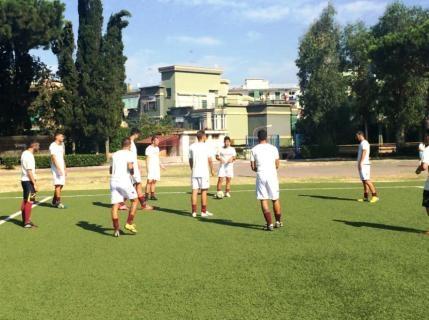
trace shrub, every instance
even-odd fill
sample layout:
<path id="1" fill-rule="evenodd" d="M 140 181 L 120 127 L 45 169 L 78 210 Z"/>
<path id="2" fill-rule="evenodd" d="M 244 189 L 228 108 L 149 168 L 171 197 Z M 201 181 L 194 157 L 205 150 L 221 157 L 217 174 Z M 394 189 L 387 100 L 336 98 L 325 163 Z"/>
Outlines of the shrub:
<path id="1" fill-rule="evenodd" d="M 65 159 L 67 167 L 75 167 L 98 166 L 103 164 L 106 162 L 106 158 L 104 154 L 98 154 L 100 155 L 92 154 L 72 154 L 70 155 L 66 155 Z M 5 167 L 7 169 L 12 169 L 15 167 L 20 165 L 20 157 L 3 157 L 1 162 Z M 50 156 L 46 155 L 41 155 L 39 156 L 35 156 L 36 164 L 36 168 L 50 168 Z"/>

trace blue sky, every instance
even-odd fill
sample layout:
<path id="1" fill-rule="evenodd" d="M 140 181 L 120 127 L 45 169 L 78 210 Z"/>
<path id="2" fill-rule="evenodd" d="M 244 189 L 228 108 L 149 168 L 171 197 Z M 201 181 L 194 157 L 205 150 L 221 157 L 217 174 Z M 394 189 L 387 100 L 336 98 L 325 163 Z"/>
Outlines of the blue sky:
<path id="1" fill-rule="evenodd" d="M 259 77 L 267 79 L 274 84 L 297 84 L 295 61 L 300 37 L 305 33 L 311 23 L 326 5 L 328 1 L 295 0 L 109 0 L 104 0 L 104 14 L 106 23 L 110 15 L 122 9 L 128 9 L 132 14 L 129 27 L 124 31 L 125 53 L 128 58 L 127 65 L 127 82 L 135 86 L 159 84 L 160 78 L 157 67 L 175 64 L 195 65 L 224 68 L 224 78 L 230 79 L 233 85 L 241 85 L 245 78 Z M 342 24 L 362 20 L 368 24 L 374 24 L 390 1 L 378 0 L 337 0 L 333 2 L 338 12 L 337 21 Z M 64 16 L 73 22 L 76 32 L 78 27 L 77 0 L 65 0 L 67 8 Z M 56 58 L 48 51 L 34 51 L 46 63 L 56 69 Z M 429 0 L 409 0 L 403 2 L 409 5 L 417 4 L 425 7 L 429 7 Z"/>

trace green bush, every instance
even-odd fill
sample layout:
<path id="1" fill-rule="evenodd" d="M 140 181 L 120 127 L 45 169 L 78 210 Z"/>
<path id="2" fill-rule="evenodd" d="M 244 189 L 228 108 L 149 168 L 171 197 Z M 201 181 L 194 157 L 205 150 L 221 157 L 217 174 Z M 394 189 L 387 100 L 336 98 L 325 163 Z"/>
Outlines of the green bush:
<path id="1" fill-rule="evenodd" d="M 334 145 L 305 145 L 301 147 L 301 154 L 302 158 L 325 158 L 334 157 L 338 156 L 338 146 Z"/>
<path id="2" fill-rule="evenodd" d="M 106 158 L 104 154 L 95 155 L 95 154 L 73 154 L 69 155 L 65 155 L 65 159 L 67 167 L 81 167 L 98 166 L 103 164 L 106 162 Z M 12 169 L 15 167 L 20 165 L 20 157 L 2 157 L 1 162 L 6 169 Z M 36 168 L 50 168 L 50 156 L 46 155 L 41 155 L 39 156 L 35 156 L 36 164 Z"/>

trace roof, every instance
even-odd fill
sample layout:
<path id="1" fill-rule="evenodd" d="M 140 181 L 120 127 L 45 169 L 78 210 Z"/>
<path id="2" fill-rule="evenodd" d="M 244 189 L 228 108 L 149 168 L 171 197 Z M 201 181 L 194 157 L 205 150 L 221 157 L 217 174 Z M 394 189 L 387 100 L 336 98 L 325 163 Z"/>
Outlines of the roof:
<path id="1" fill-rule="evenodd" d="M 167 135 L 163 136 L 158 136 L 159 140 L 159 147 L 177 146 L 179 142 L 179 136 L 177 135 Z M 152 143 L 151 141 L 151 137 L 135 142 L 138 144 L 141 144 L 148 145 Z"/>
<path id="2" fill-rule="evenodd" d="M 193 66 L 174 65 L 170 66 L 162 67 L 158 69 L 160 73 L 169 72 L 179 72 L 198 73 L 209 74 L 220 75 L 223 73 L 223 69 L 219 68 L 212 68 Z"/>

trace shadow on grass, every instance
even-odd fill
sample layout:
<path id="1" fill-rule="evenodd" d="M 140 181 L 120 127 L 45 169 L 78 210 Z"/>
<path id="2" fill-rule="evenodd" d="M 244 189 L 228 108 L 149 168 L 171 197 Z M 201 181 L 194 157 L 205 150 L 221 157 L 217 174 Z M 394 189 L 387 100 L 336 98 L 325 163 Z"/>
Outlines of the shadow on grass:
<path id="1" fill-rule="evenodd" d="M 35 203 L 38 205 L 36 206 L 49 208 L 54 209 L 58 209 L 50 203 L 44 202 L 42 203 Z"/>
<path id="2" fill-rule="evenodd" d="M 421 234 L 426 232 L 425 230 L 421 230 L 407 227 L 396 226 L 377 223 L 363 222 L 353 221 L 339 220 L 335 220 L 335 219 L 332 221 L 344 223 L 349 226 L 356 227 L 364 227 L 378 229 L 392 231 L 411 233 Z"/>
<path id="3" fill-rule="evenodd" d="M 23 227 L 23 222 L 20 220 L 12 218 L 12 219 L 7 220 L 7 223 L 11 223 L 16 225 L 20 227 Z M 0 221 L 9 218 L 9 216 L 0 216 Z"/>
<path id="4" fill-rule="evenodd" d="M 103 207 L 106 208 L 110 208 L 108 209 L 112 208 L 112 205 L 108 203 L 103 203 L 98 201 L 96 202 L 91 203 L 95 206 Z"/>
<path id="5" fill-rule="evenodd" d="M 223 225 L 232 227 L 236 227 L 250 229 L 257 230 L 261 231 L 262 229 L 261 225 L 249 224 L 247 223 L 235 222 L 231 220 L 223 219 L 219 219 L 211 217 L 212 218 L 198 218 L 198 220 L 204 223 L 210 223 Z M 157 211 L 173 214 L 174 214 L 185 217 L 194 219 L 188 211 L 180 210 L 165 208 L 157 207 L 156 210 Z"/>
<path id="6" fill-rule="evenodd" d="M 90 223 L 86 221 L 80 221 L 75 225 L 87 231 L 90 231 L 94 232 L 107 236 L 112 236 L 113 230 L 113 228 L 108 228 L 104 227 L 101 225 L 93 223 Z"/>
<path id="7" fill-rule="evenodd" d="M 331 196 L 313 195 L 300 194 L 299 196 L 302 197 L 306 197 L 318 199 L 327 200 L 331 200 L 348 201 L 352 201 L 356 202 L 357 201 L 356 199 L 348 198 L 339 197 Z"/>

